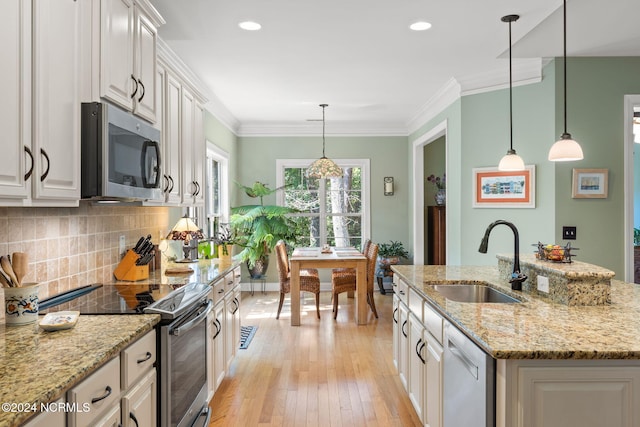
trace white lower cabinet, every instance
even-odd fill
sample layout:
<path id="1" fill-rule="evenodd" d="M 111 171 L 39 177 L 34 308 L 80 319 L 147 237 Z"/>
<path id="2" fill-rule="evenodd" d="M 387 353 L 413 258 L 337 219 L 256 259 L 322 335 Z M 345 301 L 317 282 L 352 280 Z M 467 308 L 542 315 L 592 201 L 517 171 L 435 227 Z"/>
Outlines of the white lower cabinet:
<path id="1" fill-rule="evenodd" d="M 398 326 L 399 330 L 398 337 L 398 371 L 400 378 L 402 384 L 407 391 L 408 387 L 408 357 L 409 351 L 408 328 L 408 307 L 400 300 L 398 307 Z"/>
<path id="2" fill-rule="evenodd" d="M 405 388 L 418 417 L 424 426 L 433 427 L 442 427 L 443 353 L 442 341 L 443 331 L 443 318 L 418 293 L 411 289 L 407 289 L 405 284 L 399 279 L 393 283 L 396 290 L 393 299 L 393 360 L 398 372 L 401 382 Z"/>
<path id="3" fill-rule="evenodd" d="M 437 340 L 429 333 L 425 332 L 426 349 L 425 350 L 425 377 L 423 417 L 423 425 L 431 427 L 442 427 L 442 398 L 443 362 L 442 358 L 443 352 L 443 348 Z"/>
<path id="4" fill-rule="evenodd" d="M 420 320 L 411 312 L 408 317 L 409 325 L 408 329 L 409 333 L 408 342 L 409 346 L 408 350 L 409 366 L 408 391 L 410 400 L 412 403 L 419 419 L 424 420 L 424 409 L 425 367 L 425 361 L 424 357 L 426 344 L 423 338 L 425 330 Z"/>
<path id="5" fill-rule="evenodd" d="M 215 318 L 218 323 L 218 332 L 213 338 L 213 343 L 214 347 L 213 354 L 213 364 L 214 368 L 213 370 L 214 392 L 219 387 L 226 373 L 225 350 L 225 329 L 223 325 L 225 315 L 224 302 L 222 301 L 214 307 Z"/>
<path id="6" fill-rule="evenodd" d="M 640 425 L 640 369 L 636 361 L 584 360 L 499 360 L 497 364 L 497 427 L 564 427 L 569 426 L 592 427 L 636 427 Z"/>
<path id="7" fill-rule="evenodd" d="M 68 427 L 101 426 L 156 426 L 157 392 L 156 371 L 154 365 L 156 350 L 156 331 L 152 330 L 122 351 L 120 355 L 113 358 L 88 377 L 67 392 L 67 406 L 75 409 L 67 412 L 67 423 Z"/>
<path id="8" fill-rule="evenodd" d="M 65 404 L 64 398 L 61 398 L 56 401 L 49 404 L 51 409 L 49 411 L 43 412 L 32 418 L 23 425 L 23 427 L 64 427 L 66 424 L 66 412 L 62 409 L 58 410 L 58 408 L 63 408 Z M 56 407 L 56 411 L 52 409 Z"/>
<path id="9" fill-rule="evenodd" d="M 123 427 L 132 427 L 153 426 L 157 426 L 157 413 L 156 409 L 157 395 L 156 369 L 148 372 L 141 381 L 122 397 L 122 423 Z"/>
<path id="10" fill-rule="evenodd" d="M 121 418 L 121 408 L 119 403 L 113 405 L 111 409 L 103 416 L 97 420 L 92 424 L 92 427 L 122 427 Z"/>
<path id="11" fill-rule="evenodd" d="M 238 350 L 240 339 L 240 267 L 236 267 L 211 283 L 212 289 L 210 297 L 215 305 L 208 318 L 207 362 L 208 366 L 207 376 L 208 384 L 208 397 L 210 401 L 224 378 Z"/>
<path id="12" fill-rule="evenodd" d="M 396 293 L 394 291 L 393 300 L 393 316 L 392 314 L 393 322 L 393 335 L 392 339 L 393 355 L 393 362 L 395 367 L 399 372 L 399 337 L 401 333 L 400 331 L 399 314 L 399 305 L 400 301 Z"/>

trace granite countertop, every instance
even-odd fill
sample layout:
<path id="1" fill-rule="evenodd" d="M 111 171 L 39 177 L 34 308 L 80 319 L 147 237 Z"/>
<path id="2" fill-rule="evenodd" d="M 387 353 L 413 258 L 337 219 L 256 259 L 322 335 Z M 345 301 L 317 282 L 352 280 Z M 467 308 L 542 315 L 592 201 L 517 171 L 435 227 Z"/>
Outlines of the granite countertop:
<path id="1" fill-rule="evenodd" d="M 40 404 L 55 400 L 118 353 L 129 344 L 153 328 L 161 320 L 159 315 L 81 315 L 74 328 L 52 332 L 43 331 L 37 323 L 21 326 L 10 326 L 0 325 L 0 403 L 35 403 L 39 409 Z M 30 412 L 10 412 L 0 411 L 0 427 L 17 425 L 27 420 L 34 413 Z"/>
<path id="2" fill-rule="evenodd" d="M 499 278 L 498 268 L 489 266 L 424 266 L 399 265 L 391 267 L 399 277 L 436 307 L 442 314 L 496 359 L 640 359 L 640 286 L 616 280 L 611 280 L 611 304 L 596 306 L 568 306 L 545 298 L 511 290 L 509 284 Z M 485 282 L 491 286 L 521 300 L 520 304 L 463 303 L 447 300 L 434 290 L 432 285 L 446 283 L 478 283 Z"/>
<path id="3" fill-rule="evenodd" d="M 164 262 L 161 269 L 149 272 L 149 278 L 133 282 L 131 281 L 119 281 L 114 279 L 113 283 L 122 284 L 161 284 L 178 285 L 195 282 L 204 283 L 210 283 L 225 275 L 236 267 L 241 263 L 234 261 L 230 263 L 222 262 L 216 258 L 211 259 L 201 259 L 197 262 L 189 263 Z M 167 274 L 166 272 L 172 269 L 191 269 L 192 273 L 180 274 Z"/>

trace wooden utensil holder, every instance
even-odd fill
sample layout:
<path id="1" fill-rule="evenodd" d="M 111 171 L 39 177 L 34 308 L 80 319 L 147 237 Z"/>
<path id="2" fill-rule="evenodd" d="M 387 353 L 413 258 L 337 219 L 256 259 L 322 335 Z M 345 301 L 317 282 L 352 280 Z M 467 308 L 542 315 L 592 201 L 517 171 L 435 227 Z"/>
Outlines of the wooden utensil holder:
<path id="1" fill-rule="evenodd" d="M 113 273 L 116 279 L 124 281 L 137 281 L 147 279 L 149 278 L 149 264 L 141 265 L 136 265 L 136 261 L 140 258 L 139 255 L 132 250 L 128 250 L 124 258 L 120 262 Z"/>

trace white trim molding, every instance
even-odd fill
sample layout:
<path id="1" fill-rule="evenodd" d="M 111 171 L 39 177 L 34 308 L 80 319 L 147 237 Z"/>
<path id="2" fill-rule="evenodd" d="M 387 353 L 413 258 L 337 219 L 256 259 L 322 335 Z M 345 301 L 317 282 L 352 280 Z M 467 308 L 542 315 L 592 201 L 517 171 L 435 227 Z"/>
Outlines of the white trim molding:
<path id="1" fill-rule="evenodd" d="M 447 135 L 447 120 L 444 120 L 416 139 L 412 143 L 413 171 L 413 180 L 414 184 L 413 193 L 413 229 L 414 239 L 413 243 L 414 265 L 423 265 L 425 261 L 424 256 L 424 224 L 425 220 L 424 211 L 424 160 L 423 151 L 424 147 L 438 138 Z M 449 221 L 446 220 L 445 241 L 448 241 L 449 231 Z M 448 164 L 448 145 L 445 141 L 445 164 Z M 448 244 L 446 258 L 448 259 Z M 448 168 L 445 166 L 445 174 Z M 446 215 L 448 217 L 448 211 Z"/>

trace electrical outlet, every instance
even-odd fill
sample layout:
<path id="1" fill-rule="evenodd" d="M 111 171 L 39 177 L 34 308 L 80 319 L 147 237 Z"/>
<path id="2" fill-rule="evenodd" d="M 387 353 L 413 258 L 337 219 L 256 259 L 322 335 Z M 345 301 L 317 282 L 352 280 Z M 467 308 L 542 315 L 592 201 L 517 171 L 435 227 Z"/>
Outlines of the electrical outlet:
<path id="1" fill-rule="evenodd" d="M 119 254 L 123 257 L 126 251 L 126 242 L 125 235 L 121 235 L 120 237 L 119 235 Z"/>
<path id="2" fill-rule="evenodd" d="M 562 229 L 562 235 L 564 240 L 576 240 L 577 236 L 577 227 L 575 226 L 563 226 Z"/>
<path id="3" fill-rule="evenodd" d="M 538 291 L 546 293 L 549 293 L 549 281 L 548 277 L 547 277 L 539 275 L 537 277 L 537 287 Z"/>

